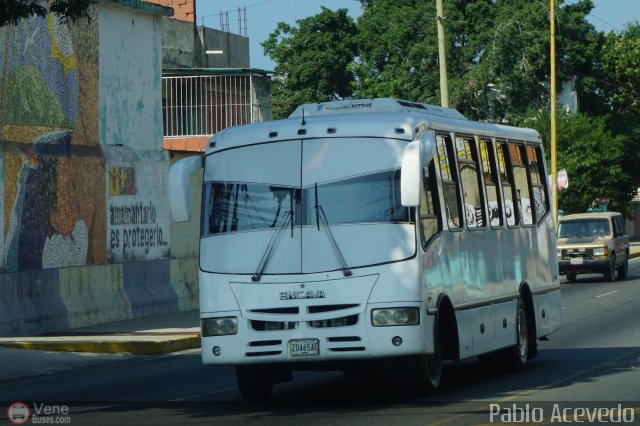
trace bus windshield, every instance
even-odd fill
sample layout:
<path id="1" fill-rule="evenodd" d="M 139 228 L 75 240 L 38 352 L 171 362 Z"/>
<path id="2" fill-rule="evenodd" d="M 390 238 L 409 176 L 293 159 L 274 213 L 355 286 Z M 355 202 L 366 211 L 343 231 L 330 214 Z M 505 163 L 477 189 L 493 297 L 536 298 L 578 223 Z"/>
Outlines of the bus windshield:
<path id="1" fill-rule="evenodd" d="M 318 203 L 324 210 L 330 225 L 353 223 L 378 223 L 382 222 L 401 223 L 406 223 L 410 222 L 408 208 L 402 206 L 400 200 L 400 170 L 391 170 L 362 176 L 352 177 L 318 185 Z M 304 190 L 302 195 L 303 205 L 303 225 L 317 225 L 315 210 L 315 186 Z"/>
<path id="2" fill-rule="evenodd" d="M 277 227 L 285 216 L 286 212 L 291 211 L 294 218 L 294 226 L 316 226 L 316 185 L 302 189 L 270 185 L 261 183 L 215 182 L 206 182 L 203 203 L 203 225 L 202 235 L 207 236 L 241 231 L 260 230 Z M 317 189 L 318 204 L 322 207 L 326 215 L 329 225 L 356 223 L 410 223 L 409 209 L 400 204 L 400 170 L 389 170 L 318 184 Z"/>

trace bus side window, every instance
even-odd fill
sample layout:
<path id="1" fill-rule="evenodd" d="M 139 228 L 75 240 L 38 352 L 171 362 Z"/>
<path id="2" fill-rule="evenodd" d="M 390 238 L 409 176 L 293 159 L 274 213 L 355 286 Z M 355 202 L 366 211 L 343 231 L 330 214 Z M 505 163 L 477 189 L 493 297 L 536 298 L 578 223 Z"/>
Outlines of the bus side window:
<path id="1" fill-rule="evenodd" d="M 517 226 L 519 220 L 516 209 L 517 201 L 515 197 L 515 192 L 513 182 L 513 178 L 510 165 L 510 157 L 507 148 L 506 142 L 500 142 L 497 144 L 498 166 L 499 172 L 503 190 L 503 194 L 504 206 L 507 224 L 509 226 Z"/>
<path id="2" fill-rule="evenodd" d="M 502 210 L 502 203 L 498 193 L 498 178 L 495 164 L 496 164 L 494 152 L 490 140 L 484 139 L 480 139 L 480 153 L 482 162 L 484 181 L 487 198 L 486 203 L 489 217 L 489 221 L 492 227 L 498 227 L 503 225 Z"/>
<path id="3" fill-rule="evenodd" d="M 529 187 L 528 168 L 525 163 L 524 144 L 509 143 L 509 149 L 518 204 L 517 204 L 522 225 L 532 225 L 534 222 L 534 212 L 531 205 L 531 196 Z"/>
<path id="4" fill-rule="evenodd" d="M 461 215 L 457 176 L 455 165 L 454 155 L 450 137 L 442 135 L 436 135 L 438 164 L 442 183 L 444 201 L 448 227 L 450 229 L 457 229 L 461 228 Z"/>
<path id="5" fill-rule="evenodd" d="M 420 226 L 422 237 L 422 244 L 425 249 L 433 236 L 440 232 L 442 228 L 439 212 L 439 200 L 438 196 L 434 161 L 432 160 L 424 170 L 422 178 L 422 191 L 419 210 Z"/>
<path id="6" fill-rule="evenodd" d="M 470 228 L 481 228 L 485 226 L 484 211 L 480 188 L 479 169 L 475 140 L 468 137 L 462 137 L 456 136 L 456 144 L 455 142 L 461 184 L 463 192 L 464 209 L 467 226 Z"/>
<path id="7" fill-rule="evenodd" d="M 544 168 L 541 151 L 539 147 L 527 145 L 527 158 L 531 180 L 535 207 L 536 218 L 538 223 L 540 222 L 546 213 L 550 210 L 549 201 L 547 194 L 547 187 Z"/>

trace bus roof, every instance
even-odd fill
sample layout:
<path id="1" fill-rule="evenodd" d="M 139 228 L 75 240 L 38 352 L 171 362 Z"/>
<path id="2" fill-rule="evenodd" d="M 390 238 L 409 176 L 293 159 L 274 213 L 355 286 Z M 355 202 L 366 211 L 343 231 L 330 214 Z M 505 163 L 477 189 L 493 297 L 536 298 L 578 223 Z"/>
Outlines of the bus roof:
<path id="1" fill-rule="evenodd" d="M 464 116 L 455 109 L 388 98 L 378 98 L 374 99 L 368 99 L 337 101 L 320 103 L 306 104 L 300 105 L 288 118 L 297 118 L 313 116 L 342 114 L 349 113 L 382 112 L 390 113 L 391 112 L 414 112 L 431 116 L 461 120 L 467 120 Z"/>
<path id="2" fill-rule="evenodd" d="M 540 136 L 535 130 L 469 120 L 454 109 L 387 98 L 329 102 L 301 105 L 286 119 L 276 120 L 228 128 L 214 135 L 208 144 L 207 153 L 218 151 L 240 146 L 269 142 L 327 137 L 378 137 L 411 140 L 415 138 L 420 128 L 427 127 L 434 130 L 440 131 L 499 138 L 521 140 L 540 143 Z"/>

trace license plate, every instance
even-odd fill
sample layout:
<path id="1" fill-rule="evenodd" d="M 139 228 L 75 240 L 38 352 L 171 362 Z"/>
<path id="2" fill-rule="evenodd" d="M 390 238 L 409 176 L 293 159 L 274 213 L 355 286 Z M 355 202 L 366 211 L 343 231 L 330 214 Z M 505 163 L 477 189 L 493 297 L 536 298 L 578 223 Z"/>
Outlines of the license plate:
<path id="1" fill-rule="evenodd" d="M 289 340 L 289 354 L 292 356 L 310 356 L 319 355 L 319 339 L 298 339 L 296 340 Z"/>
<path id="2" fill-rule="evenodd" d="M 574 257 L 576 258 L 571 258 L 570 263 L 572 265 L 582 265 L 583 263 L 583 258 L 581 257 Z"/>

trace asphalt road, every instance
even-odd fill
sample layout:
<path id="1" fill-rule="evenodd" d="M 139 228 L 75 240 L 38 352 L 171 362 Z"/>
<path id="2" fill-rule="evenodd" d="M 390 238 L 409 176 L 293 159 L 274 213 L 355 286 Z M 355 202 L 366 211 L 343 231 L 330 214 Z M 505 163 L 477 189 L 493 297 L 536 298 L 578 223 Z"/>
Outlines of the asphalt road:
<path id="1" fill-rule="evenodd" d="M 521 373 L 505 373 L 472 360 L 445 365 L 443 386 L 437 398 L 418 398 L 398 379 L 390 376 L 348 377 L 338 372 L 313 372 L 295 373 L 293 382 L 276 385 L 271 401 L 259 404 L 242 403 L 231 367 L 203 367 L 197 350 L 161 356 L 129 358 L 125 360 L 78 367 L 64 372 L 33 378 L 16 383 L 0 382 L 0 401 L 44 401 L 55 406 L 68 406 L 70 424 L 155 424 L 159 425 L 216 423 L 275 425 L 381 425 L 488 424 L 502 420 L 518 420 L 518 414 L 543 415 L 541 424 L 552 423 L 557 403 L 573 421 L 588 420 L 589 412 L 581 408 L 627 407 L 627 420 L 633 414 L 634 424 L 640 424 L 640 258 L 630 261 L 630 279 L 606 284 L 599 275 L 581 276 L 576 283 L 562 282 L 563 312 L 563 327 L 546 342 L 540 342 L 538 357 Z M 4 422 L 4 410 L 0 407 L 0 425 Z M 62 415 L 53 419 L 65 421 Z"/>

